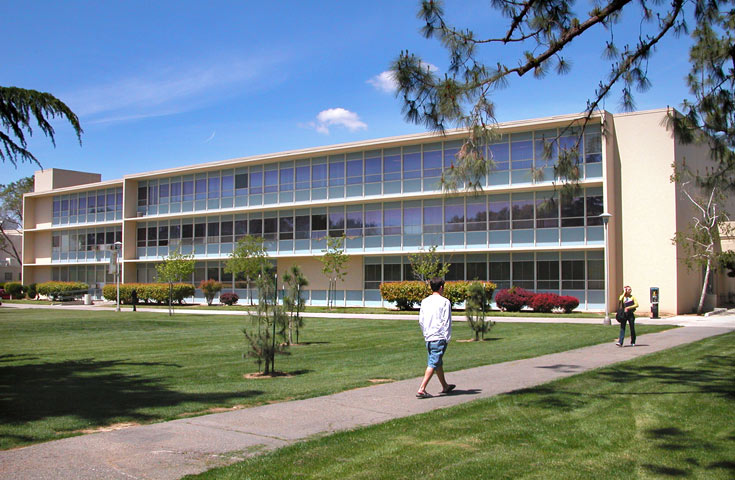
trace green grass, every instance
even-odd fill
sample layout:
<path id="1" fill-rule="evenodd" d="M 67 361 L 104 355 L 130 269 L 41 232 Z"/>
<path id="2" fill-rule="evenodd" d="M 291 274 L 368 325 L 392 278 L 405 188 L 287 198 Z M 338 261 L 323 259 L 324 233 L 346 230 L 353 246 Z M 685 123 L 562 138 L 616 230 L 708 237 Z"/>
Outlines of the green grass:
<path id="1" fill-rule="evenodd" d="M 377 479 L 428 478 L 455 479 L 491 478 L 516 479 L 651 479 L 672 478 L 735 479 L 735 332 L 610 367 L 513 393 L 296 444 L 240 463 L 187 478 L 208 479 L 335 478 Z"/>
<path id="2" fill-rule="evenodd" d="M 241 329 L 250 324 L 244 316 L 217 316 L 132 312 L 0 309 L 0 449 L 8 448 L 78 434 L 79 430 L 126 422 L 148 423 L 203 413 L 213 408 L 257 405 L 270 402 L 311 397 L 371 385 L 370 379 L 401 379 L 421 376 L 424 369 L 424 345 L 415 321 L 347 319 L 307 319 L 298 346 L 291 347 L 289 355 L 276 357 L 276 369 L 293 375 L 288 378 L 246 380 L 242 375 L 258 371 L 254 360 L 241 358 L 246 349 Z M 613 340 L 618 326 L 555 324 L 528 324 L 498 323 L 489 336 L 492 341 L 469 343 L 453 342 L 445 360 L 448 371 L 551 353 Z M 472 335 L 466 323 L 455 324 L 454 339 L 468 339 Z M 642 325 L 641 334 L 668 328 Z"/>

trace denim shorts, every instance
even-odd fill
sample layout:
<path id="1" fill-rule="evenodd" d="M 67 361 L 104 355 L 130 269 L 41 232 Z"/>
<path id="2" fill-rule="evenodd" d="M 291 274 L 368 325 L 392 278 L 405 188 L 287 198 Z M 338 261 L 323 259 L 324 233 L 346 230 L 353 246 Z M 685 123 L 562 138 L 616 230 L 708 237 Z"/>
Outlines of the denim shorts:
<path id="1" fill-rule="evenodd" d="M 426 344 L 428 355 L 428 367 L 433 368 L 437 368 L 442 366 L 443 364 L 442 358 L 446 350 L 448 345 L 446 340 L 438 340 L 426 342 Z"/>

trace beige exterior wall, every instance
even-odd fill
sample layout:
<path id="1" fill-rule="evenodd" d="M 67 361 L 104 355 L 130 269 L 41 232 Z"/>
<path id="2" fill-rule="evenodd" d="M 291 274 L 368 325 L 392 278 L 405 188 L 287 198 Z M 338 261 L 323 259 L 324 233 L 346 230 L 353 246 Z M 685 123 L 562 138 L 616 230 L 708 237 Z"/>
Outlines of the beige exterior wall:
<path id="1" fill-rule="evenodd" d="M 49 196 L 45 196 L 43 197 L 25 197 L 24 222 L 24 228 L 28 229 L 43 228 L 49 228 L 52 226 L 53 206 L 53 197 Z"/>
<path id="2" fill-rule="evenodd" d="M 39 266 L 26 267 L 24 266 L 23 280 L 26 285 L 33 283 L 40 283 L 47 282 L 52 280 L 52 271 L 50 266 L 45 266 L 37 267 Z"/>
<path id="3" fill-rule="evenodd" d="M 51 264 L 52 244 L 52 231 L 41 231 L 39 232 L 34 232 L 32 237 L 33 241 L 33 249 L 35 253 L 35 258 L 33 263 L 38 264 Z"/>
<path id="4" fill-rule="evenodd" d="M 0 282 L 13 281 L 21 281 L 21 276 L 22 270 L 21 265 L 15 257 L 12 248 L 8 247 L 9 253 L 4 251 L 0 251 Z M 18 231 L 6 231 L 7 236 L 14 247 L 23 259 L 22 246 L 22 233 Z"/>
<path id="5" fill-rule="evenodd" d="M 677 249 L 672 243 L 677 224 L 676 208 L 677 202 L 675 185 L 670 182 L 671 166 L 675 158 L 674 142 L 671 133 L 661 123 L 666 114 L 665 110 L 615 115 L 614 125 L 619 168 L 619 213 L 614 224 L 621 230 L 615 234 L 616 263 L 623 268 L 616 282 L 631 286 L 640 306 L 639 313 L 650 312 L 649 287 L 660 287 L 660 313 L 680 313 L 680 307 L 677 300 L 679 269 L 677 265 Z M 617 284 L 616 292 L 623 285 Z"/>
<path id="6" fill-rule="evenodd" d="M 328 281 L 326 277 L 322 272 L 322 264 L 317 257 L 290 257 L 288 258 L 278 258 L 278 266 L 277 270 L 279 278 L 294 265 L 298 265 L 309 282 L 307 289 L 312 290 L 326 290 L 328 287 Z M 343 281 L 337 281 L 337 290 L 362 290 L 364 285 L 363 278 L 363 257 L 351 254 L 345 266 L 346 275 Z"/>
<path id="7" fill-rule="evenodd" d="M 55 189 L 86 184 L 100 182 L 101 180 L 101 174 L 54 168 L 37 171 L 34 174 L 34 192 L 40 192 L 49 191 Z"/>

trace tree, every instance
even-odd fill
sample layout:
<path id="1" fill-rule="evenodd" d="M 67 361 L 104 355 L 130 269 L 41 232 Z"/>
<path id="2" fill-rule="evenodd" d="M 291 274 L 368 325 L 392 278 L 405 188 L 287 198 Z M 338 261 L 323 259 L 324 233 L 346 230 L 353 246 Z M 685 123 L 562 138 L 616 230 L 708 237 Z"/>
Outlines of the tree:
<path id="1" fill-rule="evenodd" d="M 723 253 L 718 250 L 721 233 L 729 236 L 732 232 L 727 213 L 722 206 L 726 199 L 723 188 L 715 183 L 700 191 L 704 194 L 690 191 L 696 188 L 693 180 L 687 179 L 686 173 L 681 171 L 675 171 L 671 181 L 680 181 L 682 194 L 687 198 L 694 208 L 695 212 L 689 224 L 685 230 L 676 232 L 672 242 L 682 248 L 684 255 L 682 260 L 689 269 L 704 268 L 704 276 L 696 314 L 702 314 L 707 290 L 711 275 L 715 268 L 726 262 L 729 257 L 727 252 Z"/>
<path id="2" fill-rule="evenodd" d="M 170 253 L 161 263 L 156 265 L 156 270 L 159 283 L 160 282 L 169 284 L 169 316 L 173 315 L 173 307 L 172 303 L 173 293 L 173 284 L 190 279 L 195 267 L 195 262 L 193 259 L 193 254 L 187 255 L 182 255 L 178 249 Z"/>
<path id="3" fill-rule="evenodd" d="M 304 300 L 301 293 L 303 288 L 308 285 L 308 281 L 301 271 L 299 265 L 293 265 L 283 276 L 283 280 L 285 288 L 285 293 L 283 301 L 284 305 L 289 312 L 288 325 L 288 334 L 287 343 L 290 345 L 293 341 L 293 332 L 295 329 L 296 335 L 296 343 L 299 344 L 299 332 L 301 327 L 303 327 L 303 320 L 300 313 L 304 305 Z"/>
<path id="4" fill-rule="evenodd" d="M 283 339 L 286 326 L 286 317 L 283 306 L 278 305 L 276 285 L 275 268 L 268 262 L 262 262 L 261 271 L 256 280 L 258 291 L 258 303 L 255 315 L 251 317 L 258 330 L 242 329 L 250 348 L 246 355 L 257 358 L 259 370 L 264 363 L 263 375 L 275 375 L 275 353 L 285 353 L 286 345 L 279 341 Z"/>
<path id="5" fill-rule="evenodd" d="M 40 161 L 27 149 L 27 140 L 26 136 L 31 137 L 33 133 L 31 123 L 34 118 L 36 124 L 55 146 L 55 131 L 49 120 L 57 117 L 66 118 L 76 132 L 80 145 L 82 130 L 78 118 L 68 106 L 49 93 L 41 92 L 13 87 L 0 87 L 0 123 L 2 127 L 0 131 L 0 141 L 3 145 L 0 149 L 0 158 L 4 163 L 7 159 L 12 165 L 17 167 L 17 161 L 34 163 L 41 167 Z"/>
<path id="6" fill-rule="evenodd" d="M 212 279 L 201 281 L 199 287 L 202 291 L 205 296 L 206 301 L 208 306 L 212 306 L 211 305 L 215 296 L 221 291 L 223 287 L 222 283 Z"/>
<path id="7" fill-rule="evenodd" d="M 443 277 L 449 272 L 450 263 L 442 263 L 441 255 L 436 253 L 437 246 L 433 245 L 426 251 L 421 250 L 417 253 L 409 254 L 408 257 L 413 275 L 416 280 L 427 282 L 434 277 Z"/>
<path id="8" fill-rule="evenodd" d="M 694 42 L 690 50 L 691 69 L 687 81 L 694 101 L 685 100 L 683 104 L 683 116 L 672 112 L 669 116 L 669 126 L 673 128 L 679 139 L 686 143 L 699 143 L 708 145 L 716 164 L 714 168 L 698 175 L 697 182 L 711 188 L 715 183 L 730 190 L 735 190 L 735 102 L 734 98 L 735 76 L 735 38 L 732 33 L 735 25 L 735 12 L 732 1 L 714 1 L 706 2 L 699 0 L 696 4 L 697 25 L 692 34 Z"/>
<path id="9" fill-rule="evenodd" d="M 486 292 L 481 282 L 472 282 L 468 287 L 467 296 L 465 303 L 465 314 L 468 324 L 475 334 L 475 341 L 480 341 L 480 336 L 484 341 L 484 336 L 494 325 L 494 321 L 487 321 L 485 313 L 488 304 Z"/>
<path id="10" fill-rule="evenodd" d="M 349 257 L 344 251 L 344 246 L 345 236 L 339 237 L 327 237 L 327 248 L 322 250 L 323 254 L 319 259 L 322 263 L 322 272 L 328 279 L 328 285 L 327 302 L 330 309 L 333 307 L 335 301 L 337 281 L 342 281 L 345 275 L 344 266 Z"/>
<path id="11" fill-rule="evenodd" d="M 267 262 L 267 252 L 264 246 L 263 238 L 247 235 L 238 241 L 237 245 L 227 261 L 225 265 L 224 271 L 246 279 L 248 287 L 250 305 L 253 305 L 252 289 L 250 288 L 251 280 L 258 277 L 261 273 L 264 262 Z"/>
<path id="12" fill-rule="evenodd" d="M 23 220 L 23 195 L 33 191 L 33 177 L 25 177 L 6 185 L 0 184 L 0 251 L 10 255 L 17 260 L 18 264 L 23 265 L 21 253 L 16 248 L 10 237 L 10 232 L 16 230 L 22 230 Z"/>
<path id="13" fill-rule="evenodd" d="M 426 38 L 438 38 L 449 53 L 449 70 L 441 77 L 429 63 L 407 51 L 401 52 L 392 67 L 406 119 L 440 132 L 451 126 L 467 127 L 469 134 L 451 166 L 443 173 L 442 186 L 447 192 L 459 189 L 479 190 L 481 177 L 493 168 L 492 158 L 485 158 L 484 146 L 495 134 L 493 127 L 497 124 L 492 94 L 510 83 L 512 78 L 531 74 L 542 79 L 552 68 L 557 75 L 569 72 L 572 65 L 562 55 L 567 47 L 574 43 L 587 42 L 593 27 L 604 27 L 610 34 L 610 40 L 601 45 L 605 58 L 611 62 L 608 77 L 600 81 L 581 118 L 585 124 L 616 86 L 620 86 L 622 109 L 635 109 L 633 90 L 646 91 L 651 85 L 647 75 L 647 61 L 662 38 L 687 32 L 686 17 L 695 18 L 697 27 L 693 34 L 691 85 L 697 99 L 688 105 L 694 107 L 680 124 L 680 130 L 692 132 L 703 124 L 711 126 L 704 134 L 721 133 L 714 144 L 718 148 L 722 167 L 733 168 L 733 80 L 732 58 L 735 51 L 733 39 L 733 0 L 706 0 L 658 2 L 621 0 L 609 0 L 598 3 L 584 16 L 578 18 L 572 10 L 574 2 L 567 0 L 494 0 L 490 5 L 508 20 L 503 32 L 483 38 L 471 30 L 456 27 L 447 23 L 442 0 L 422 0 L 418 16 L 425 24 L 422 31 Z M 579 141 L 570 148 L 558 148 L 558 160 L 553 169 L 566 186 L 576 188 L 579 175 Z M 623 12 L 641 19 L 639 30 L 629 38 L 615 26 L 621 21 Z M 551 142 L 544 147 L 548 159 L 552 147 Z M 616 43 L 622 38 L 625 45 L 619 49 Z"/>

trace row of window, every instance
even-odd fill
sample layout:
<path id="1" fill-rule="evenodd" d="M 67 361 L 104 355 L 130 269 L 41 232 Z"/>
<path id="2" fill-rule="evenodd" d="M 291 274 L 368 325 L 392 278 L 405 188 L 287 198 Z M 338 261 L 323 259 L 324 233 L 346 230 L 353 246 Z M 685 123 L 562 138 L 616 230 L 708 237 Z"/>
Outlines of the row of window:
<path id="1" fill-rule="evenodd" d="M 233 197 L 257 196 L 262 202 L 262 195 L 269 196 L 276 202 L 312 200 L 322 198 L 399 193 L 407 191 L 436 190 L 443 169 L 450 167 L 461 145 L 462 141 L 450 141 L 329 156 L 145 181 L 140 182 L 138 188 L 138 205 L 142 213 L 163 213 L 146 207 L 176 205 L 189 202 L 198 202 L 204 208 L 221 208 L 243 206 L 242 202 L 232 202 Z M 527 171 L 533 167 L 542 168 L 554 165 L 560 148 L 568 149 L 574 147 L 579 137 L 579 131 L 568 131 L 556 140 L 561 133 L 558 129 L 506 135 L 486 149 L 486 156 L 494 160 L 496 172 L 524 170 L 522 175 L 513 176 L 512 182 L 530 182 L 531 178 Z M 583 135 L 580 146 L 580 163 L 595 164 L 601 162 L 601 136 L 599 126 L 590 126 Z M 367 187 L 381 182 L 389 185 Z M 543 145 L 548 143 L 550 147 L 546 153 Z M 488 180 L 487 186 L 495 183 Z"/>
<path id="2" fill-rule="evenodd" d="M 602 225 L 599 215 L 603 212 L 602 188 L 586 188 L 577 196 L 559 199 L 555 191 L 532 192 L 399 202 L 391 202 L 257 213 L 190 218 L 139 223 L 137 231 L 137 247 L 146 247 L 230 243 L 237 241 L 248 234 L 270 240 L 321 239 L 330 236 L 364 237 L 375 236 L 532 229 Z"/>
<path id="3" fill-rule="evenodd" d="M 118 187 L 58 196 L 53 196 L 53 224 L 58 225 L 84 223 L 114 220 L 122 219 L 123 203 L 123 195 L 122 188 Z"/>
<path id="4" fill-rule="evenodd" d="M 52 235 L 52 260 L 100 260 L 105 258 L 109 258 L 110 252 L 115 246 L 115 242 L 122 242 L 122 234 L 121 227 L 117 226 L 102 228 L 94 228 L 54 231 Z"/>

